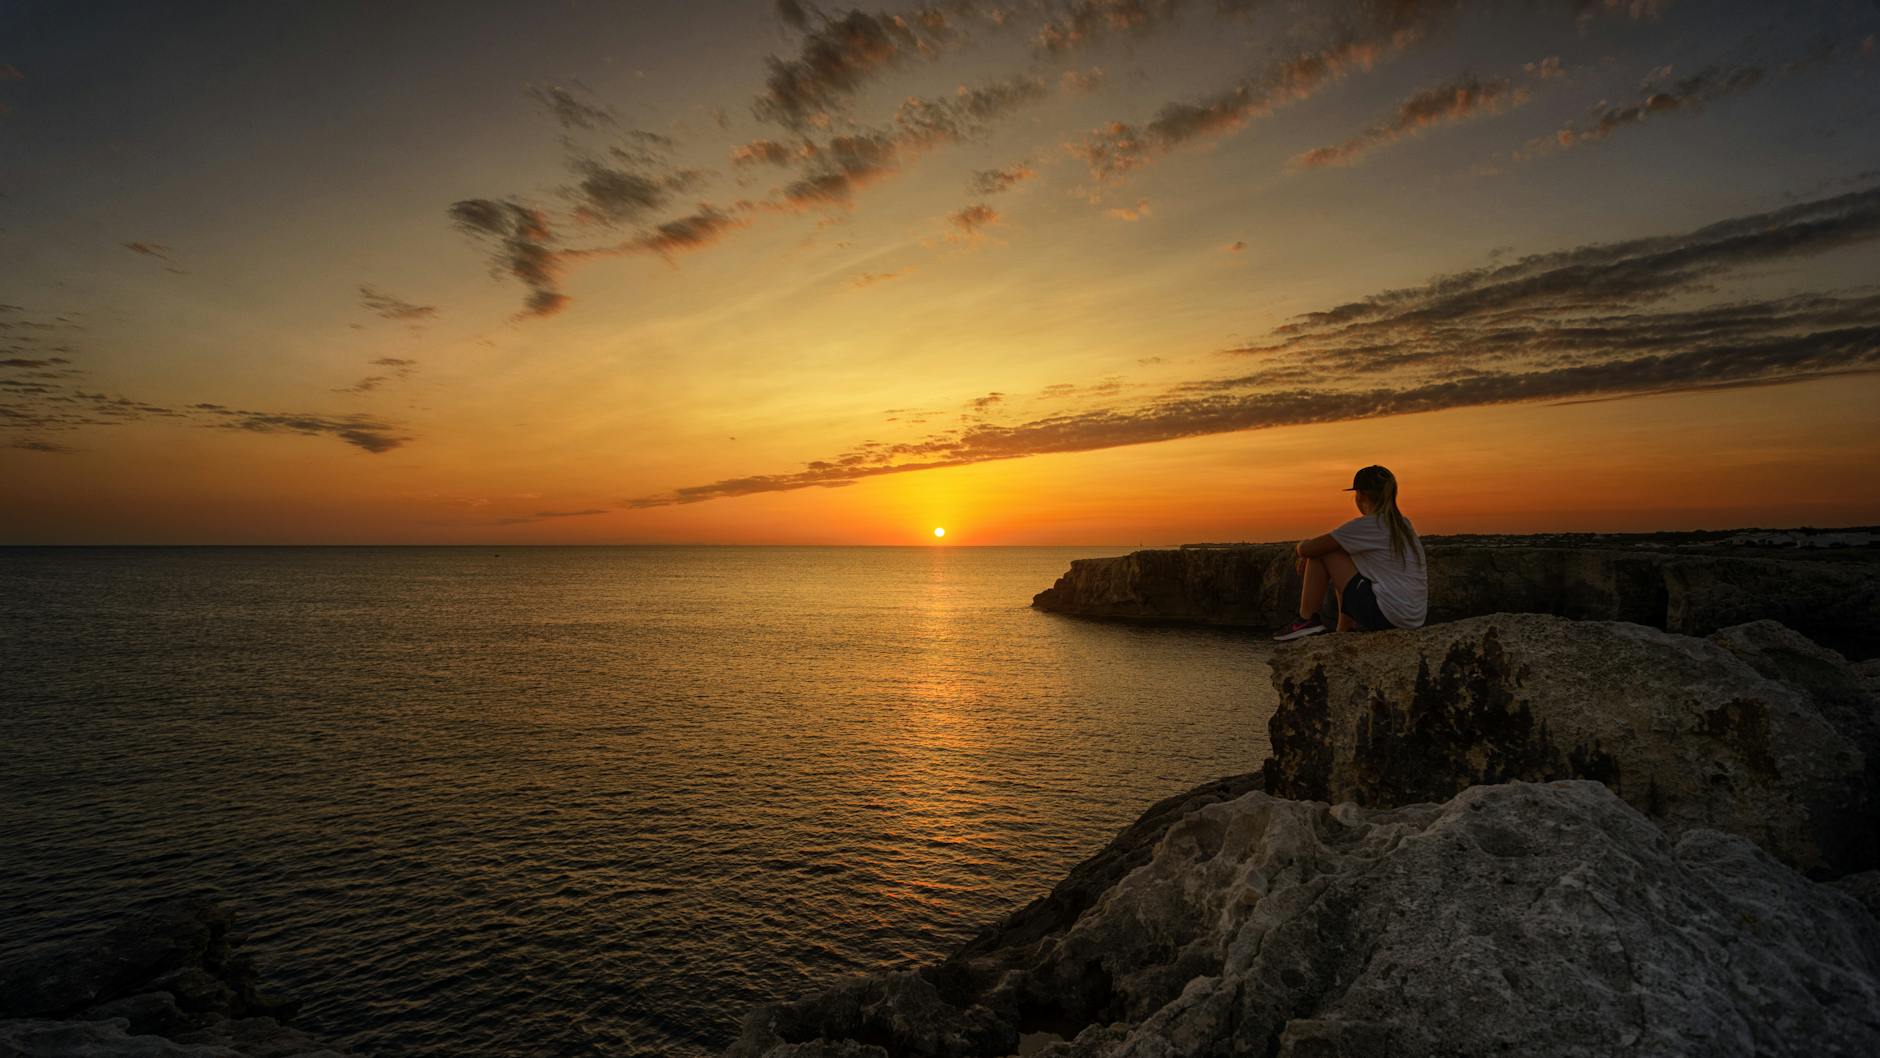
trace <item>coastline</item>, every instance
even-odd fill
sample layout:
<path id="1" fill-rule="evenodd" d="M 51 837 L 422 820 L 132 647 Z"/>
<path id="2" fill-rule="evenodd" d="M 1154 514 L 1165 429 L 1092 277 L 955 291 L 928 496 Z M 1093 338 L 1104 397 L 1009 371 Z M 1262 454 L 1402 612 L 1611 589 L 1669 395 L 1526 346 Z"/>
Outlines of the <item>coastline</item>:
<path id="1" fill-rule="evenodd" d="M 1505 595 L 1538 569 L 1561 609 L 1641 598 L 1665 601 L 1658 624 L 1540 611 L 1484 613 L 1372 636 L 1323 636 L 1275 649 L 1268 669 L 1281 706 L 1270 722 L 1271 758 L 1159 802 L 1041 896 L 920 970 L 870 973 L 752 1011 L 728 1056 L 1044 1055 L 1055 1058 L 1197 1053 L 1410 1054 L 1436 1041 L 1458 1053 L 1605 1054 L 1641 1048 L 1652 1053 L 1863 1053 L 1879 1045 L 1880 976 L 1880 827 L 1880 659 L 1836 651 L 1768 616 L 1717 625 L 1747 608 L 1816 615 L 1831 605 L 1872 603 L 1844 586 L 1872 560 L 1856 551 L 1814 561 L 1673 552 L 1447 543 L 1438 546 L 1509 579 L 1489 585 Z M 50 980 L 52 997 L 0 1005 L 0 1038 L 19 1053 L 310 1055 L 341 1052 L 291 1029 L 293 1005 L 266 995 L 223 906 L 118 927 L 104 946 L 37 953 L 36 971 L 11 958 L 0 981 Z M 1125 585 L 1133 606 L 1230 602 L 1220 570 L 1273 566 L 1279 545 L 1239 545 L 1076 561 L 1072 567 L 1104 571 L 1071 587 Z M 157 969 L 124 973 L 104 957 L 130 935 L 219 937 L 170 943 Z M 1523 1034 L 1551 1004 L 1581 1011 L 1558 1039 Z M 1184 613 L 1071 614 L 1232 625 Z M 1442 1020 L 1488 1003 L 1481 1033 Z M 1790 595 L 1752 592 L 1773 570 Z M 1406 980 L 1450 981 L 1417 994 Z M 1661 1014 L 1639 1017 L 1641 995 Z"/>

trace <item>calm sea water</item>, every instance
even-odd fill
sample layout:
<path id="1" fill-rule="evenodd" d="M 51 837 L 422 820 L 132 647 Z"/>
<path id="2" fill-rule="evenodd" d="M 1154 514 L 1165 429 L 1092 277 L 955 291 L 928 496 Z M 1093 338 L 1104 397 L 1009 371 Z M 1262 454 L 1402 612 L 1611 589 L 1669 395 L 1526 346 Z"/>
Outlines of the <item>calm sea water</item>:
<path id="1" fill-rule="evenodd" d="M 377 1055 L 711 1055 L 726 1045 L 752 1004 L 800 995 L 844 974 L 936 957 L 980 925 L 1038 896 L 1155 800 L 1210 778 L 1254 769 L 1266 754 L 1268 644 L 1241 633 L 1095 623 L 1031 612 L 1029 598 L 1090 549 L 334 549 L 0 550 L 0 949 L 73 934 L 166 896 L 215 890 L 234 900 L 270 981 L 304 1001 L 307 1026 Z"/>

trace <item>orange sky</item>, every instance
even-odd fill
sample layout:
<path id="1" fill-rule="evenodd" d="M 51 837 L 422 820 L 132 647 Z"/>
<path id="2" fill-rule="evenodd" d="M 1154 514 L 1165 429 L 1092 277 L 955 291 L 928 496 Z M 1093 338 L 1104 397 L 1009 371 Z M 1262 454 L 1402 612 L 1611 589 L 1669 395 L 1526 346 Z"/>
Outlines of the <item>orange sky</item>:
<path id="1" fill-rule="evenodd" d="M 1427 533 L 1880 523 L 1880 494 L 1859 484 L 1880 452 L 1880 146 L 1872 6 L 1803 3 L 1775 23 L 1760 5 L 1250 5 L 957 2 L 919 8 L 813 9 L 755 4 L 464 8 L 450 32 L 416 11 L 370 26 L 339 10 L 101 27 L 46 7 L 10 17 L 0 61 L 6 259 L 0 262 L 0 543 L 927 543 L 942 524 L 949 544 L 1125 544 L 1299 537 L 1345 515 L 1350 470 L 1377 461 L 1397 471 L 1406 510 Z M 201 76 L 154 94 L 151 79 L 184 67 Z"/>

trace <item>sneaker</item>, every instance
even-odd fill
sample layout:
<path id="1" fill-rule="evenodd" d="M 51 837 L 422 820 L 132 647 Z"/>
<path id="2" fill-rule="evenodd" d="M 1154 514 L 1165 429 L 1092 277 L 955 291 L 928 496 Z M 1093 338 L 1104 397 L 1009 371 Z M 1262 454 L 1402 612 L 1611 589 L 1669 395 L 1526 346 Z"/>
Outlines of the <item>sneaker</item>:
<path id="1" fill-rule="evenodd" d="M 1289 641 L 1329 631 L 1322 619 L 1317 616 L 1307 618 L 1301 618 L 1272 636 L 1275 641 Z"/>

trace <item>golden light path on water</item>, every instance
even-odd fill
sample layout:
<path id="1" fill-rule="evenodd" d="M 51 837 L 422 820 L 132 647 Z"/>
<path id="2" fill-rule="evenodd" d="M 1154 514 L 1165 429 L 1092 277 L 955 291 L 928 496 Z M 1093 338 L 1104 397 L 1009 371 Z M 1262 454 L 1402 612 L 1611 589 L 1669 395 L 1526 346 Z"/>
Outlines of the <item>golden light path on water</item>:
<path id="1" fill-rule="evenodd" d="M 0 840 L 10 867 L 0 874 L 0 947 L 66 935 L 165 896 L 214 888 L 235 902 L 272 983 L 305 1001 L 309 1026 L 364 1053 L 491 1058 L 523 1053 L 653 1055 L 693 1058 L 719 1053 L 754 1004 L 803 994 L 841 974 L 933 960 L 982 924 L 1037 897 L 1159 798 L 1259 766 L 1272 702 L 1264 639 L 1224 632 L 1105 624 L 1038 613 L 1027 602 L 1090 549 L 985 548 L 927 544 L 895 548 L 59 549 L 0 564 L 0 660 L 13 706 L 0 715 Z"/>

